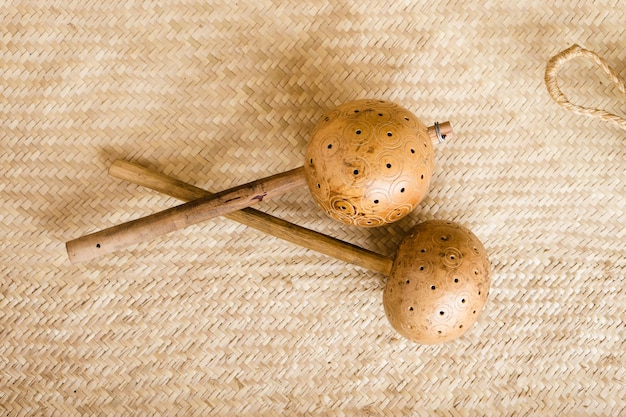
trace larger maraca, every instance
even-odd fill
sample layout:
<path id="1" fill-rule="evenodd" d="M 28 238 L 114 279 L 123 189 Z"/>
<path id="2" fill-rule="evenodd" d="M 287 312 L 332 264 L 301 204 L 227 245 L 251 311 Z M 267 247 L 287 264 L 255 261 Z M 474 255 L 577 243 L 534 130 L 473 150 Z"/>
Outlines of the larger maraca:
<path id="1" fill-rule="evenodd" d="M 442 140 L 452 132 L 448 122 L 428 128 L 411 112 L 393 103 L 380 100 L 357 100 L 340 106 L 326 114 L 313 130 L 307 149 L 304 167 L 308 186 L 315 201 L 329 216 L 345 223 L 368 227 L 377 226 L 399 220 L 411 212 L 427 193 L 434 166 L 433 140 Z"/>
<path id="2" fill-rule="evenodd" d="M 358 100 L 341 106 L 327 114 L 315 128 L 306 153 L 306 163 L 303 167 L 224 191 L 215 196 L 206 197 L 148 216 L 75 239 L 66 243 L 69 258 L 73 262 L 84 261 L 213 218 L 276 196 L 307 183 L 314 198 L 328 215 L 343 222 L 364 226 L 375 226 L 398 220 L 407 215 L 427 193 L 433 168 L 433 141 L 440 141 L 452 132 L 448 122 L 428 128 L 409 111 L 392 103 L 378 100 Z"/>
<path id="3" fill-rule="evenodd" d="M 424 344 L 440 343 L 454 339 L 462 335 L 475 323 L 487 300 L 490 283 L 490 266 L 484 246 L 471 231 L 455 223 L 447 221 L 428 221 L 417 225 L 411 229 L 401 242 L 394 259 L 372 252 L 282 220 L 261 212 L 248 208 L 228 215 L 234 220 L 294 243 L 384 274 L 389 276 L 383 293 L 383 302 L 386 315 L 393 328 L 406 338 Z M 144 186 L 183 200 L 191 200 L 212 195 L 208 192 L 135 164 L 117 160 L 111 167 L 110 175 Z"/>

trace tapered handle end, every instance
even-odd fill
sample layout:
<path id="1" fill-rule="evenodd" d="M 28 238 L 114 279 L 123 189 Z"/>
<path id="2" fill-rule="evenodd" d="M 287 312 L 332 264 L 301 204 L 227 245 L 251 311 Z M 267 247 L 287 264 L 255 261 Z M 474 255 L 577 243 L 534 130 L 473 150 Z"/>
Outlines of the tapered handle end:
<path id="1" fill-rule="evenodd" d="M 87 261 L 94 258 L 100 254 L 101 244 L 92 242 L 89 235 L 66 242 L 66 249 L 69 259 L 72 264 L 76 264 Z"/>

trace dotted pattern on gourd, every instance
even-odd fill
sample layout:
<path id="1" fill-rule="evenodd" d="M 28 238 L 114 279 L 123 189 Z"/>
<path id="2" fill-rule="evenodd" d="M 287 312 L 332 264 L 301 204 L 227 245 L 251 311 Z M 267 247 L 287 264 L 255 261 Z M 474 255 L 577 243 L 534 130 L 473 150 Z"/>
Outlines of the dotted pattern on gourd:
<path id="1" fill-rule="evenodd" d="M 378 226 L 398 220 L 410 213 L 427 193 L 434 166 L 434 155 L 433 148 L 426 126 L 411 112 L 393 103 L 379 100 L 357 100 L 340 106 L 326 114 L 313 130 L 306 154 L 304 167 L 308 185 L 314 199 L 329 216 L 344 223 L 368 227 Z"/>
<path id="2" fill-rule="evenodd" d="M 453 222 L 433 220 L 419 224 L 410 230 L 401 243 L 394 262 L 393 268 L 384 291 L 383 302 L 386 315 L 393 328 L 406 338 L 420 343 L 429 344 L 445 342 L 461 336 L 475 323 L 487 300 L 490 284 L 490 264 L 484 246 L 471 231 Z"/>

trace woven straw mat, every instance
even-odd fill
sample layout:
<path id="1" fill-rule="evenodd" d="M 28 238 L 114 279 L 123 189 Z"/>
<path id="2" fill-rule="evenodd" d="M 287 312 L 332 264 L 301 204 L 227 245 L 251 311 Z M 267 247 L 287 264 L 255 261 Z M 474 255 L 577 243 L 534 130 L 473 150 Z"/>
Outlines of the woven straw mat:
<path id="1" fill-rule="evenodd" d="M 626 415 L 626 132 L 608 123 L 566 112 L 549 98 L 542 78 L 549 58 L 575 42 L 599 54 L 626 78 L 626 5 L 621 1 L 446 1 L 233 1 L 210 0 L 17 2 L 0 6 L 0 233 L 0 415 L 177 415 L 254 416 L 277 415 L 411 416 Z M 426 124 L 450 119 L 458 137 L 434 149 L 436 166 L 428 196 L 411 215 L 387 227 L 368 229 L 345 226 L 324 216 L 305 188 L 257 205 L 259 210 L 392 257 L 404 233 L 414 224 L 429 219 L 449 219 L 467 226 L 482 240 L 490 256 L 493 278 L 489 301 L 475 326 L 459 339 L 440 345 L 419 345 L 403 339 L 387 324 L 382 305 L 384 276 L 299 247 L 221 217 L 86 263 L 71 265 L 63 243 L 79 236 L 179 204 L 178 200 L 107 175 L 115 159 L 133 161 L 213 192 L 302 165 L 310 130 L 328 109 L 359 97 L 390 100 L 415 112 Z M 561 87 L 571 101 L 626 114 L 626 102 L 590 63 L 575 59 L 560 72 Z"/>

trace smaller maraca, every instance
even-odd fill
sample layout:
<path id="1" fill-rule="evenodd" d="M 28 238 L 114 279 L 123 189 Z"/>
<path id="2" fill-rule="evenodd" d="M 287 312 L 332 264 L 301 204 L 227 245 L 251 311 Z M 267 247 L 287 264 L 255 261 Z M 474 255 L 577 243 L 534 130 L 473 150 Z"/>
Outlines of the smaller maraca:
<path id="1" fill-rule="evenodd" d="M 402 240 L 394 259 L 364 249 L 296 225 L 250 208 L 227 215 L 232 219 L 272 235 L 313 250 L 388 275 L 383 297 L 383 302 L 386 315 L 393 328 L 407 339 L 425 344 L 446 342 L 462 335 L 475 323 L 487 300 L 490 284 L 490 265 L 485 249 L 477 237 L 466 228 L 453 222 L 432 220 L 414 226 Z M 192 200 L 210 195 L 210 193 L 136 164 L 117 160 L 110 169 L 111 175 L 142 185 L 183 200 Z"/>
<path id="2" fill-rule="evenodd" d="M 71 262 L 80 262 L 136 244 L 251 205 L 279 195 L 307 183 L 316 201 L 330 216 L 343 222 L 363 226 L 377 226 L 398 220 L 406 216 L 427 193 L 433 167 L 432 141 L 441 141 L 452 132 L 448 122 L 428 128 L 407 110 L 388 102 L 377 100 L 361 100 L 348 103 L 330 112 L 315 128 L 308 146 L 305 166 L 224 191 L 215 196 L 206 197 L 157 213 L 78 238 L 65 243 Z"/>
<path id="3" fill-rule="evenodd" d="M 391 274 L 386 285 L 383 299 L 386 316 L 393 327 L 406 338 L 426 344 L 443 342 L 454 339 L 462 334 L 475 322 L 487 299 L 490 282 L 490 265 L 484 246 L 471 231 L 454 222 L 432 220 L 414 226 L 403 239 L 396 254 Z"/>

